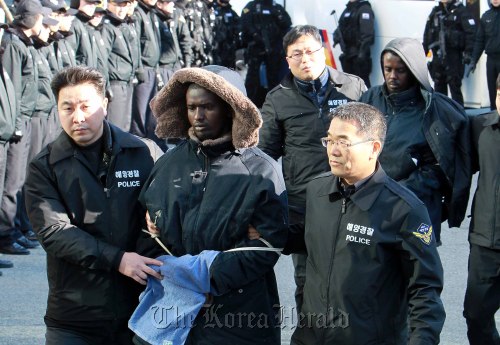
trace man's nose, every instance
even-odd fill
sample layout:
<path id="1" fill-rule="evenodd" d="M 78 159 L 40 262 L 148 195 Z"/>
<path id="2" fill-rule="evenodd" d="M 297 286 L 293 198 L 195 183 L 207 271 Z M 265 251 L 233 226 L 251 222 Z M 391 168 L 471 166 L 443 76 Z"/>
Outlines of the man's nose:
<path id="1" fill-rule="evenodd" d="M 83 112 L 79 109 L 77 108 L 74 113 L 73 116 L 73 122 L 78 123 L 86 122 L 85 121 L 85 116 Z"/>
<path id="2" fill-rule="evenodd" d="M 197 107 L 195 111 L 195 119 L 199 120 L 204 118 L 204 111 L 202 107 Z"/>

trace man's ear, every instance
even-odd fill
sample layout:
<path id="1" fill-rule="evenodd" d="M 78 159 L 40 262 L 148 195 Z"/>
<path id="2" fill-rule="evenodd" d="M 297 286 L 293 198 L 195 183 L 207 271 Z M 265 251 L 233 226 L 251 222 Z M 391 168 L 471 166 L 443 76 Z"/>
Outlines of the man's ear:
<path id="1" fill-rule="evenodd" d="M 383 147 L 382 143 L 378 140 L 374 140 L 372 144 L 372 153 L 370 159 L 377 159 L 381 152 Z"/>
<path id="2" fill-rule="evenodd" d="M 108 99 L 107 97 L 103 98 L 102 105 L 104 111 L 105 117 L 107 114 Z"/>

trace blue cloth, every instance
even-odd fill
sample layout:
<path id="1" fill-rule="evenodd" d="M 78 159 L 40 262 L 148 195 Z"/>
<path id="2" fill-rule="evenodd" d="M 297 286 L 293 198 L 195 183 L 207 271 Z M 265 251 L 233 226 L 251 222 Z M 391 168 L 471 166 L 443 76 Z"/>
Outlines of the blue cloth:
<path id="1" fill-rule="evenodd" d="M 187 255 L 181 257 L 163 256 L 156 258 L 164 263 L 161 267 L 151 266 L 165 277 L 161 281 L 149 276 L 145 291 L 141 294 L 140 302 L 129 321 L 129 328 L 138 336 L 152 345 L 180 345 L 184 344 L 195 319 L 206 299 L 206 294 L 210 293 L 210 267 L 214 259 L 220 253 L 216 251 L 204 251 L 195 256 Z"/>

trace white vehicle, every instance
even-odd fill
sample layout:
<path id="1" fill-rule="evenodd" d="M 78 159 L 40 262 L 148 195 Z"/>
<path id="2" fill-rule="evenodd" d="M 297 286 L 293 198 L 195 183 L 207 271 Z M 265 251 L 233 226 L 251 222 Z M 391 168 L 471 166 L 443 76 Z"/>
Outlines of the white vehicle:
<path id="1" fill-rule="evenodd" d="M 410 37 L 422 40 L 427 18 L 437 1 L 431 0 L 370 0 L 375 16 L 375 29 L 376 35 L 375 42 L 372 48 L 372 72 L 370 76 L 372 85 L 377 85 L 383 82 L 380 65 L 378 58 L 384 46 L 391 40 L 398 37 Z M 330 14 L 334 9 L 338 18 L 344 9 L 348 0 L 276 0 L 276 3 L 283 5 L 292 18 L 293 25 L 306 24 L 311 24 L 328 31 L 330 43 L 332 43 L 332 33 L 336 29 L 334 16 Z M 489 107 L 489 102 L 486 78 L 486 59 L 483 53 L 474 73 L 468 78 L 464 78 L 462 89 L 466 107 L 477 108 Z M 234 9 L 238 14 L 249 1 L 245 0 L 230 0 Z M 470 0 L 466 2 L 479 2 L 480 11 L 479 16 L 489 9 L 488 0 Z M 338 69 L 342 69 L 338 57 L 341 52 L 338 45 L 334 50 L 334 58 Z M 465 4 L 466 0 L 462 0 Z"/>

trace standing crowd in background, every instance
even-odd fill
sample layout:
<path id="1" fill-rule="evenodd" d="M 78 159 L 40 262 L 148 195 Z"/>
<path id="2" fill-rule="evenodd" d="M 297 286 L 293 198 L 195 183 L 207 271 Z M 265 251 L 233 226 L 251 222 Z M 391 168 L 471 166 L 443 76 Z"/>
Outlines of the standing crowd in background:
<path id="1" fill-rule="evenodd" d="M 470 252 L 464 310 L 470 345 L 500 345 L 494 317 L 500 306 L 500 189 L 498 149 L 500 142 L 500 0 L 493 0 L 478 22 L 460 0 L 440 0 L 429 14 L 422 39 L 396 38 L 386 45 L 379 56 L 373 56 L 376 14 L 367 0 L 350 0 L 338 18 L 332 45 L 340 45 L 342 72 L 325 64 L 325 48 L 319 30 L 311 25 L 294 25 L 284 7 L 271 0 L 250 0 L 239 16 L 225 0 L 70 0 L 19 0 L 10 8 L 14 21 L 1 25 L 0 66 L 0 254 L 27 255 L 41 244 L 47 254 L 49 297 L 45 319 L 47 344 L 145 344 L 171 341 L 148 335 L 149 328 L 131 331 L 127 323 L 137 305 L 142 285 L 161 279 L 163 261 L 152 259 L 161 254 L 157 236 L 175 256 L 207 260 L 204 275 L 193 269 L 187 276 L 201 288 L 194 326 L 186 333 L 174 335 L 187 344 L 216 343 L 229 339 L 241 344 L 280 344 L 279 328 L 268 324 L 258 332 L 251 327 L 206 329 L 202 322 L 217 304 L 220 317 L 249 311 L 275 320 L 278 295 L 273 269 L 278 257 L 273 250 L 293 255 L 297 312 L 315 316 L 293 332 L 292 345 L 343 343 L 437 344 L 446 315 L 440 296 L 443 285 L 443 271 L 438 252 L 442 222 L 458 228 L 466 217 L 472 174 L 479 172 L 470 225 Z M 473 117 L 465 115 L 462 79 L 473 73 L 483 52 L 487 55 L 486 71 L 491 113 Z M 373 58 L 379 63 L 384 81 L 381 85 L 371 85 L 370 76 Z M 0 268 L 13 268 L 13 262 L 1 257 Z M 247 66 L 245 81 L 233 70 Z M 218 251 L 209 260 L 206 251 Z M 147 228 L 152 238 L 140 231 Z"/>

